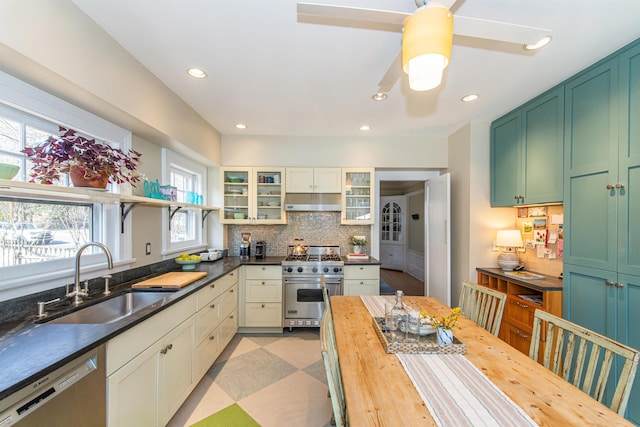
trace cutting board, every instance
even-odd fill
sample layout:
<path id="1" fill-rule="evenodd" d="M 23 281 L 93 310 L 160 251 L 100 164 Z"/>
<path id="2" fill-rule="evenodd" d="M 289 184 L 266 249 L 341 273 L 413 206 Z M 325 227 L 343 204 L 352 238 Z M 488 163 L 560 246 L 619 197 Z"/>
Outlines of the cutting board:
<path id="1" fill-rule="evenodd" d="M 139 282 L 133 285 L 132 288 L 181 288 L 197 280 L 207 276 L 207 272 L 170 272 L 159 276 Z"/>

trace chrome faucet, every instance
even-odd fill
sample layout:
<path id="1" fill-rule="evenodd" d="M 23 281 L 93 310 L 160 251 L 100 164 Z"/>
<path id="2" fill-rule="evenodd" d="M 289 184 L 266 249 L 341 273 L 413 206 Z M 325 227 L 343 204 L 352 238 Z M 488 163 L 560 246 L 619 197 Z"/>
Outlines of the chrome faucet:
<path id="1" fill-rule="evenodd" d="M 80 261 L 81 255 L 85 249 L 91 246 L 95 246 L 101 248 L 104 252 L 107 258 L 108 268 L 111 269 L 113 268 L 112 254 L 106 245 L 98 242 L 89 242 L 79 248 L 75 256 L 75 273 L 74 275 L 75 279 L 73 292 L 69 292 L 69 286 L 67 283 L 66 294 L 67 297 L 74 297 L 74 305 L 78 305 L 82 303 L 81 296 L 88 296 L 88 285 L 86 285 L 84 290 L 80 290 Z"/>

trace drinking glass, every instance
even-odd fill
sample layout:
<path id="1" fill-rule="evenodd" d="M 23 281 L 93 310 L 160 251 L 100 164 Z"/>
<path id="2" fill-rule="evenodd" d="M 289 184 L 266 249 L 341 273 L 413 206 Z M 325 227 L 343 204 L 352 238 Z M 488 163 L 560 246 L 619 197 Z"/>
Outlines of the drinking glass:
<path id="1" fill-rule="evenodd" d="M 391 343 L 393 341 L 398 327 L 398 321 L 397 317 L 393 314 L 394 303 L 385 303 L 385 328 L 388 339 Z"/>

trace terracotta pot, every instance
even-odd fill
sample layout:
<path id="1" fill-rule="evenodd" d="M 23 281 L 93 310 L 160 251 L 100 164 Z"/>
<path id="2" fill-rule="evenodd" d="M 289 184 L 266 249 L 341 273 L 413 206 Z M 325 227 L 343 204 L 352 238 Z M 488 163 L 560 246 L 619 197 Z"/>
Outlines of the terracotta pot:
<path id="1" fill-rule="evenodd" d="M 105 175 L 103 175 L 89 179 L 85 178 L 83 173 L 76 169 L 74 169 L 69 172 L 69 176 L 75 188 L 76 187 L 84 187 L 106 189 L 108 182 L 108 177 Z"/>

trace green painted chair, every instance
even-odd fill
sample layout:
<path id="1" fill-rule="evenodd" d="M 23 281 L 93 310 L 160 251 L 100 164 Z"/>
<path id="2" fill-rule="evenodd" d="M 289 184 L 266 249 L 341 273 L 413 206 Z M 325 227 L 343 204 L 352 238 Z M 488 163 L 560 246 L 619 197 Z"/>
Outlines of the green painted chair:
<path id="1" fill-rule="evenodd" d="M 602 403 L 607 385 L 615 388 L 609 408 L 623 416 L 626 409 L 631 389 L 635 378 L 640 352 L 636 350 L 576 324 L 536 308 L 534 319 L 529 358 L 538 361 L 541 356 L 542 365 Z M 611 369 L 616 355 L 621 357 L 624 363 L 617 378 L 615 378 L 615 370 Z M 540 337 L 544 326 L 546 335 L 543 342 Z"/>
<path id="2" fill-rule="evenodd" d="M 340 371 L 339 363 L 335 341 L 335 336 L 332 330 L 331 314 L 329 310 L 325 309 L 321 322 L 320 329 L 320 337 L 321 351 L 328 382 L 329 394 L 331 401 L 333 412 L 333 416 L 331 424 L 340 427 L 348 426 L 346 411 L 346 406 Z"/>
<path id="3" fill-rule="evenodd" d="M 464 315 L 469 319 L 494 335 L 498 337 L 502 317 L 504 312 L 506 301 L 506 294 L 497 291 L 471 282 L 463 281 L 460 297 L 459 304 Z"/>

